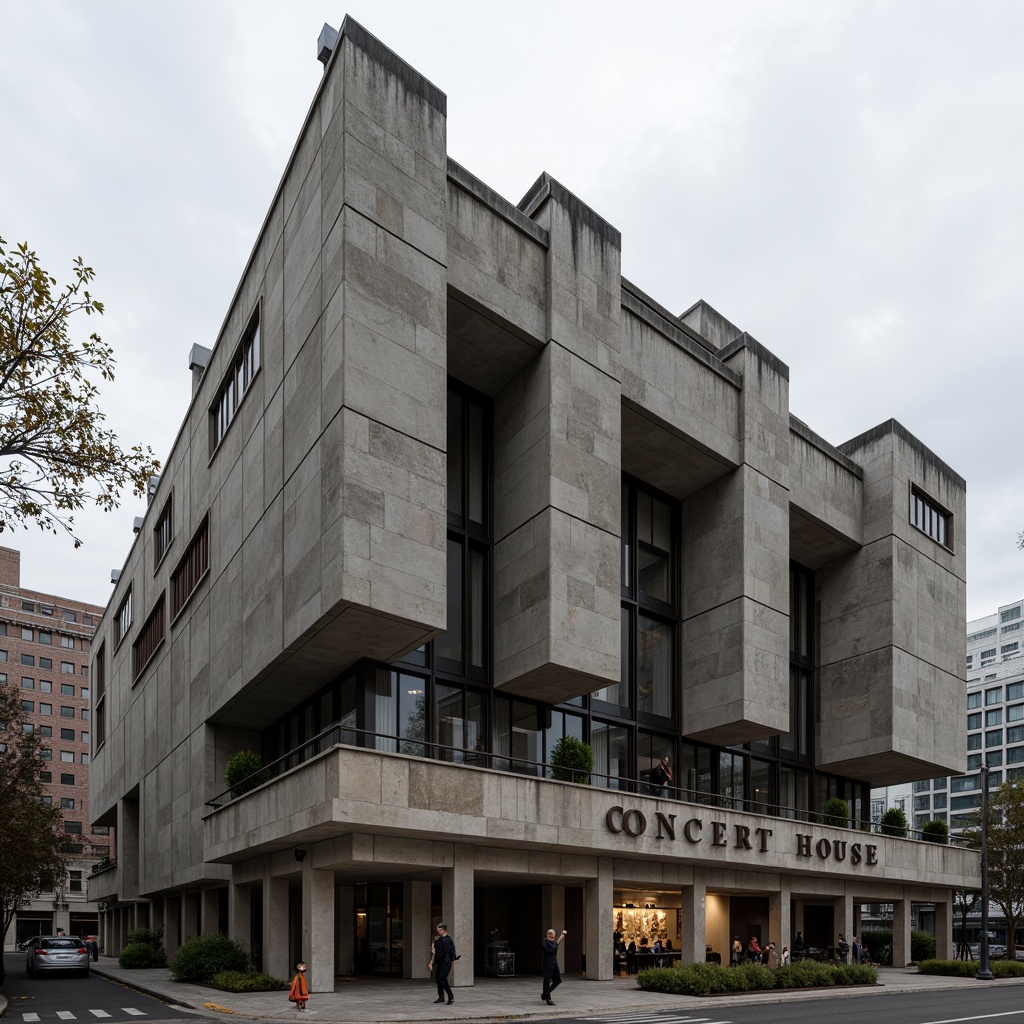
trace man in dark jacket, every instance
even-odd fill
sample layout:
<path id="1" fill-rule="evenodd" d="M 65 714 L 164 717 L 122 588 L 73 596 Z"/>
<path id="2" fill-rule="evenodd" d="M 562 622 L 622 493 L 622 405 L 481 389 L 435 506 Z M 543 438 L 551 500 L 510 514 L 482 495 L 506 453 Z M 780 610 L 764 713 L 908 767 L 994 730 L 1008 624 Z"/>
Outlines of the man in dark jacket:
<path id="1" fill-rule="evenodd" d="M 551 998 L 551 992 L 562 983 L 557 958 L 559 945 L 566 934 L 564 928 L 556 941 L 555 930 L 549 928 L 542 944 L 542 956 L 543 984 L 542 1001 L 548 1005 L 555 1005 Z"/>
<path id="2" fill-rule="evenodd" d="M 457 957 L 453 939 L 447 933 L 447 929 L 445 923 L 438 923 L 437 928 L 438 935 L 434 942 L 432 954 L 428 969 L 433 969 L 437 986 L 438 996 L 434 1003 L 444 1003 L 447 995 L 447 1002 L 450 1006 L 455 1000 L 448 981 L 449 974 L 452 966 Z"/>

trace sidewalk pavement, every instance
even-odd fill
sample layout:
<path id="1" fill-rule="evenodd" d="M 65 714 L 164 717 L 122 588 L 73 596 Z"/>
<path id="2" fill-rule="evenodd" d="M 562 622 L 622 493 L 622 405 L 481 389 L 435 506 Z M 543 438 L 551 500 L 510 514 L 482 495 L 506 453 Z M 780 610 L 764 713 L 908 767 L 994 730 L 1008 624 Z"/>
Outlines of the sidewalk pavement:
<path id="1" fill-rule="evenodd" d="M 878 986 L 754 993 L 701 998 L 645 992 L 637 987 L 635 977 L 620 977 L 608 982 L 589 982 L 579 976 L 566 976 L 552 1008 L 541 1002 L 541 978 L 532 975 L 509 978 L 480 977 L 472 987 L 456 987 L 454 1005 L 435 1006 L 436 990 L 432 982 L 370 977 L 338 977 L 333 993 L 311 993 L 308 1012 L 300 1016 L 360 1024 L 383 1022 L 454 1020 L 461 1021 L 494 1021 L 606 1015 L 674 1010 L 693 1010 L 755 1004 L 773 1004 L 828 998 L 868 998 L 881 994 L 923 992 L 957 988 L 1022 984 L 1019 978 L 988 982 L 917 974 L 916 968 L 880 968 Z M 219 1013 L 261 1020 L 299 1019 L 286 991 L 237 994 L 171 980 L 169 970 L 123 970 L 113 958 L 103 957 L 92 967 L 95 973 L 179 1007 L 190 1008 L 211 1016 Z"/>

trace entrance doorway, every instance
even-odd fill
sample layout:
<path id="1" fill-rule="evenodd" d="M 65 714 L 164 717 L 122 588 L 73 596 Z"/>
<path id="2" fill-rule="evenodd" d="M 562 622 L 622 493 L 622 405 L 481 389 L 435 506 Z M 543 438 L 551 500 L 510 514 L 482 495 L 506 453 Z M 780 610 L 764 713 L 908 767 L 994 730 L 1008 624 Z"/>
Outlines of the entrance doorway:
<path id="1" fill-rule="evenodd" d="M 364 883 L 355 886 L 356 913 L 355 932 L 355 973 L 401 977 L 405 947 L 402 883 Z"/>

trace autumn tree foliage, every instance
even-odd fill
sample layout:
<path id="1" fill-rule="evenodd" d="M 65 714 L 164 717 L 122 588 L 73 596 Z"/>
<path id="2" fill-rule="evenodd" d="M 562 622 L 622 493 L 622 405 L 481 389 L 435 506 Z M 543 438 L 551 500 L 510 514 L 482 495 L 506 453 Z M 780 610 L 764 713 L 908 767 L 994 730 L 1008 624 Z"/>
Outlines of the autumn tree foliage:
<path id="1" fill-rule="evenodd" d="M 17 908 L 38 893 L 56 889 L 64 883 L 67 865 L 66 838 L 63 831 L 63 819 L 59 809 L 43 804 L 39 772 L 51 763 L 43 759 L 41 738 L 36 731 L 26 731 L 27 719 L 21 704 L 20 691 L 7 682 L 0 685 L 0 934 L 5 934 L 13 921 Z"/>
<path id="2" fill-rule="evenodd" d="M 74 513 L 91 501 L 108 511 L 119 505 L 121 491 L 130 484 L 139 498 L 145 493 L 146 481 L 160 468 L 150 449 L 135 445 L 125 452 L 115 434 L 104 425 L 96 379 L 113 381 L 115 361 L 111 349 L 94 331 L 81 341 L 71 338 L 70 319 L 102 315 L 104 306 L 88 291 L 95 272 L 79 258 L 74 261 L 71 283 L 62 286 L 42 268 L 36 254 L 24 242 L 10 249 L 0 237 L 0 531 L 33 525 L 55 533 L 64 531 L 80 546 L 74 531 Z"/>

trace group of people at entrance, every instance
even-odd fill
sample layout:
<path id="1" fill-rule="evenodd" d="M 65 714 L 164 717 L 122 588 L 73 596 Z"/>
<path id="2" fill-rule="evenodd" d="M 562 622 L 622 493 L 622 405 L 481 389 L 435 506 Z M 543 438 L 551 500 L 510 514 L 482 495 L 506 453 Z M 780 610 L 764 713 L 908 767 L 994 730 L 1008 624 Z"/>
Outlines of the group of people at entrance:
<path id="1" fill-rule="evenodd" d="M 747 960 L 752 963 L 760 963 L 765 966 L 774 968 L 790 962 L 790 954 L 788 946 L 784 946 L 780 954 L 777 949 L 774 941 L 769 941 L 762 949 L 756 936 L 751 936 L 745 951 L 742 942 L 736 934 L 731 945 L 730 964 L 735 966 Z"/>

